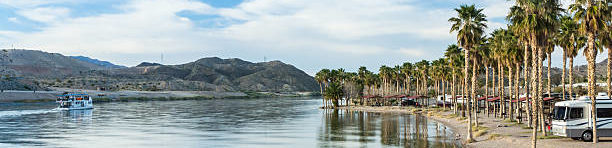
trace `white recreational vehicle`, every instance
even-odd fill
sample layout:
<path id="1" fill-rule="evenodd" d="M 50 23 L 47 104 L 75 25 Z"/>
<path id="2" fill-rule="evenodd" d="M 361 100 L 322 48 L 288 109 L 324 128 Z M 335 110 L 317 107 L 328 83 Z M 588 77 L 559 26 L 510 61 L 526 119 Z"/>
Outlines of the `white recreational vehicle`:
<path id="1" fill-rule="evenodd" d="M 553 114 L 552 129 L 553 134 L 559 136 L 569 137 L 575 140 L 591 141 L 593 137 L 592 134 L 592 127 L 593 129 L 591 114 L 592 109 L 591 106 L 591 100 L 587 97 L 582 97 L 577 100 L 559 102 L 555 103 Z M 612 137 L 612 100 L 604 94 L 599 94 L 596 98 L 597 124 L 598 137 Z"/>

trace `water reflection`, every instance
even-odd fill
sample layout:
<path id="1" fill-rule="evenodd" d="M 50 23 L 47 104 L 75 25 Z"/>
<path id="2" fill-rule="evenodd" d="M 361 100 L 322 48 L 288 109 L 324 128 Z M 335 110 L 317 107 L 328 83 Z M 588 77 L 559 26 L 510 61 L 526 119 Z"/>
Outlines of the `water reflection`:
<path id="1" fill-rule="evenodd" d="M 371 113 L 358 111 L 338 110 L 326 110 L 323 115 L 323 122 L 318 134 L 319 147 L 433 147 L 437 148 L 456 147 L 462 146 L 453 139 L 453 133 L 443 125 L 421 116 L 417 116 L 395 113 Z"/>
<path id="2" fill-rule="evenodd" d="M 0 148 L 7 147 L 128 147 L 132 148 L 177 147 L 257 147 L 268 148 L 303 147 L 307 148 L 316 147 L 453 147 L 456 143 L 447 137 L 454 137 L 450 131 L 442 126 L 423 117 L 399 114 L 390 114 L 358 112 L 343 110 L 319 110 L 320 98 L 260 98 L 258 99 L 226 99 L 204 100 L 125 102 L 98 103 L 94 110 L 54 111 L 55 104 L 0 104 Z"/>

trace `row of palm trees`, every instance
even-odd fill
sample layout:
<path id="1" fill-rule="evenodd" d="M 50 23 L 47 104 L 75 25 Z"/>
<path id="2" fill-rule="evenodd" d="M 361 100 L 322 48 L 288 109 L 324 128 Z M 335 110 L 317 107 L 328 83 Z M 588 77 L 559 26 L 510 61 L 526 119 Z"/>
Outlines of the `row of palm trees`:
<path id="1" fill-rule="evenodd" d="M 573 81 L 572 74 L 573 59 L 582 48 L 588 64 L 588 97 L 595 98 L 595 59 L 597 52 L 607 48 L 609 60 L 612 56 L 610 46 L 612 39 L 610 1 L 606 0 L 577 0 L 566 9 L 562 9 L 558 0 L 517 0 L 506 18 L 509 23 L 506 29 L 497 29 L 487 37 L 483 31 L 487 27 L 483 9 L 479 9 L 472 5 L 463 5 L 455 9 L 457 16 L 449 19 L 452 24 L 451 32 L 457 32 L 457 42 L 464 50 L 464 76 L 469 74 L 468 69 L 472 68 L 471 100 L 475 99 L 475 91 L 481 87 L 475 86 L 479 67 L 485 67 L 487 80 L 489 68 L 493 68 L 493 73 L 498 72 L 499 96 L 507 96 L 518 102 L 520 91 L 532 97 L 527 105 L 528 121 L 533 129 L 532 138 L 532 147 L 536 147 L 537 137 L 537 128 L 544 129 L 543 100 L 544 91 L 550 94 L 551 90 L 550 72 L 551 62 L 551 55 L 556 47 L 561 47 L 563 52 L 562 94 L 565 99 L 565 68 L 566 59 L 570 58 L 569 81 L 571 86 Z M 504 101 L 502 97 L 502 112 L 508 112 L 511 120 L 513 116 L 513 109 L 520 110 L 522 105 L 515 107 L 510 100 L 509 109 L 505 109 Z M 542 73 L 543 63 L 547 59 L 547 76 L 548 82 L 546 90 L 543 89 Z M 508 70 L 508 95 L 504 95 L 504 70 Z M 608 61 L 608 94 L 612 94 L 610 86 L 610 74 L 611 61 Z M 596 125 L 596 110 L 592 110 L 592 125 Z M 597 129 L 593 128 L 593 142 L 597 144 Z M 524 87 L 519 91 L 519 84 L 521 76 L 521 68 Z M 595 108 L 595 100 L 591 98 L 592 108 Z M 468 77 L 464 77 L 464 83 L 468 85 Z M 472 135 L 468 134 L 468 141 L 473 140 Z M 489 91 L 485 90 L 484 96 L 488 96 Z M 572 95 L 572 86 L 568 92 Z M 476 116 L 475 121 L 477 127 L 478 121 Z M 486 90 L 489 85 L 485 81 Z M 471 117 L 468 124 L 472 124 Z M 545 130 L 541 130 L 545 136 Z"/>
<path id="2" fill-rule="evenodd" d="M 536 146 L 538 128 L 545 136 L 544 123 L 543 94 L 551 92 L 551 54 L 557 46 L 563 51 L 562 92 L 564 100 L 567 94 L 574 94 L 571 86 L 566 94 L 566 81 L 573 87 L 573 61 L 581 49 L 587 60 L 588 70 L 588 96 L 595 99 L 595 58 L 598 53 L 608 48 L 608 59 L 612 59 L 612 13 L 609 0 L 576 0 L 566 9 L 562 9 L 558 0 L 516 0 L 515 5 L 511 7 L 506 19 L 509 23 L 505 29 L 499 28 L 489 34 L 485 33 L 487 19 L 482 10 L 473 5 L 463 5 L 455 9 L 457 16 L 449 19 L 452 24 L 450 31 L 457 33 L 457 45 L 448 45 L 443 58 L 431 61 L 422 60 L 413 64 L 408 62 L 394 67 L 381 66 L 377 74 L 362 67 L 355 73 L 346 72 L 342 69 L 334 70 L 325 69 L 316 74 L 316 79 L 321 85 L 321 92 L 325 97 L 324 102 L 340 98 L 328 97 L 326 89 L 333 89 L 331 83 L 339 83 L 336 87 L 357 86 L 357 92 L 343 94 L 345 98 L 360 98 L 365 95 L 394 95 L 398 94 L 423 95 L 447 94 L 446 90 L 450 87 L 451 96 L 455 96 L 460 90 L 466 104 L 458 105 L 455 97 L 453 97 L 454 113 L 468 116 L 468 124 L 478 127 L 478 96 L 506 96 L 513 101 L 507 101 L 505 97 L 501 97 L 499 109 L 494 106 L 493 115 L 514 120 L 514 113 L 521 117 L 525 106 L 528 126 L 532 127 L 532 147 Z M 608 60 L 607 87 L 608 94 L 612 94 L 610 69 L 612 61 Z M 542 82 L 543 61 L 547 60 L 547 85 Z M 473 141 L 472 126 L 468 126 L 467 141 Z M 519 94 L 526 94 L 528 104 L 520 103 Z M 593 142 L 597 144 L 597 128 L 593 129 Z M 566 62 L 569 58 L 569 78 L 566 80 Z M 484 79 L 484 86 L 479 86 L 477 79 Z M 596 125 L 596 116 L 592 116 L 592 125 Z M 485 113 L 489 115 L 489 105 L 487 103 Z M 593 109 L 596 100 L 591 98 Z M 522 122 L 522 117 L 515 121 Z M 493 78 L 489 85 L 489 77 Z M 458 83 L 456 79 L 464 79 Z M 596 114 L 594 109 L 592 115 Z"/>

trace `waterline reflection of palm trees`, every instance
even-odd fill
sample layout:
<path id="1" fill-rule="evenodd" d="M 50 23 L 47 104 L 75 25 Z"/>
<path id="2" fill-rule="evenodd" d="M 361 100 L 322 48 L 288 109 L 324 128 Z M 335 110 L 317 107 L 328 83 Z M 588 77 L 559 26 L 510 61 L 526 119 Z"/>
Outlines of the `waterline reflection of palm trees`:
<path id="1" fill-rule="evenodd" d="M 355 111 L 343 110 L 331 110 L 323 116 L 324 120 L 318 134 L 319 147 L 332 147 L 355 146 L 364 147 L 371 146 L 378 147 L 378 145 L 371 145 L 378 142 L 384 147 L 457 147 L 462 145 L 454 140 L 454 134 L 450 130 L 439 123 L 429 120 L 425 117 L 406 114 L 392 113 L 379 113 Z M 350 143 L 356 142 L 358 145 L 352 144 L 340 143 L 336 141 L 344 141 Z"/>

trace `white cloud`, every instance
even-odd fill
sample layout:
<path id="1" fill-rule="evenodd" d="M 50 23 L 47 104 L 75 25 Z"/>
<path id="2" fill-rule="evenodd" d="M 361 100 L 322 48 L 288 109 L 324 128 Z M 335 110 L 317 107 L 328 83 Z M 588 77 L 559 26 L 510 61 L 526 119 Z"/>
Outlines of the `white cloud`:
<path id="1" fill-rule="evenodd" d="M 426 53 L 423 50 L 419 49 L 412 49 L 404 48 L 400 48 L 398 51 L 398 52 L 407 56 L 413 57 L 417 57 L 422 56 Z"/>
<path id="2" fill-rule="evenodd" d="M 115 6 L 121 13 L 102 14 L 80 17 L 71 17 L 69 8 L 49 7 L 45 4 L 64 2 L 77 3 L 72 0 L 28 0 L 24 1 L 12 0 L 0 2 L 19 9 L 18 14 L 26 18 L 45 23 L 41 31 L 31 32 L 0 31 L 0 37 L 5 41 L 15 42 L 23 48 L 31 48 L 74 55 L 78 54 L 111 60 L 120 64 L 133 65 L 144 60 L 157 58 L 160 52 L 185 53 L 172 59 L 166 56 L 167 61 L 174 61 L 173 64 L 190 61 L 206 56 L 230 56 L 251 59 L 267 56 L 285 57 L 284 61 L 300 61 L 304 63 L 294 63 L 298 66 L 320 67 L 338 63 L 336 59 L 328 56 L 342 56 L 346 60 L 367 57 L 367 61 L 354 61 L 368 63 L 377 66 L 381 64 L 399 64 L 408 57 L 413 57 L 407 60 L 433 59 L 443 56 L 429 53 L 441 53 L 447 42 L 454 42 L 454 35 L 449 33 L 449 18 L 457 14 L 450 8 L 440 8 L 418 7 L 420 1 L 402 0 L 282 0 L 254 0 L 246 1 L 234 8 L 215 8 L 202 2 L 191 0 L 134 0 Z M 203 14 L 220 16 L 222 20 L 230 23 L 225 27 L 219 28 L 207 28 L 195 25 L 195 19 L 176 15 L 183 10 Z M 488 17 L 498 17 L 503 15 L 507 0 L 487 0 L 483 3 Z M 502 26 L 500 22 L 491 22 L 489 26 Z M 128 59 L 121 55 L 135 55 Z M 390 59 L 397 59 L 397 62 L 386 62 Z M 330 57 L 319 60 L 312 60 L 320 57 Z"/>
<path id="3" fill-rule="evenodd" d="M 19 23 L 19 20 L 15 17 L 10 17 L 7 19 L 9 22 L 18 23 Z"/>
<path id="4" fill-rule="evenodd" d="M 67 8 L 57 7 L 39 7 L 41 8 L 28 9 L 19 11 L 18 14 L 32 20 L 45 23 L 51 23 L 59 21 L 68 17 L 70 12 L 71 11 Z"/>

